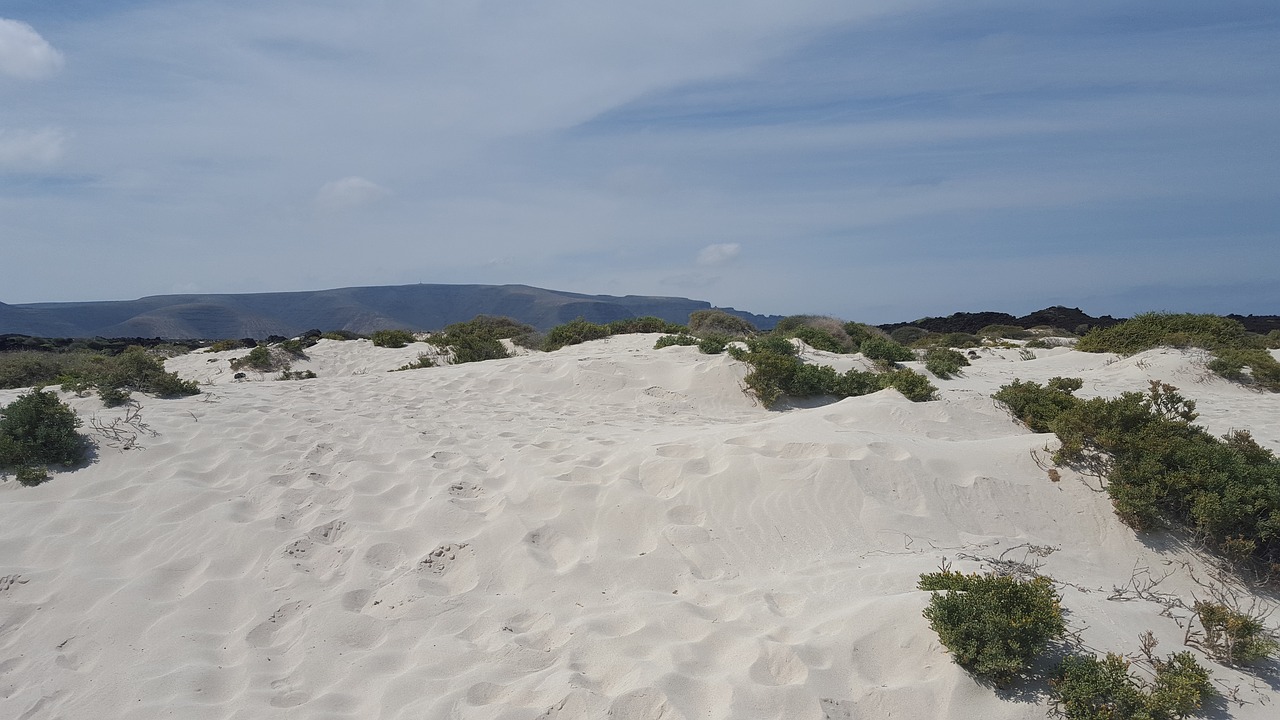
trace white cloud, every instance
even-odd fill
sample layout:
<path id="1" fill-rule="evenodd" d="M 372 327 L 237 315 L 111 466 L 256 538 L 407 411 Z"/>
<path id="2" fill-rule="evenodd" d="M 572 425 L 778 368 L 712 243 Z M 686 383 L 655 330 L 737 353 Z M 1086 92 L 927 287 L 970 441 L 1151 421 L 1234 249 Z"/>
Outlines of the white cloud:
<path id="1" fill-rule="evenodd" d="M 66 136 L 62 131 L 50 128 L 35 130 L 9 130 L 0 128 L 0 170 L 12 170 L 25 171 L 46 169 L 57 163 L 63 156 Z"/>
<path id="2" fill-rule="evenodd" d="M 370 204 L 388 193 L 384 188 L 364 178 L 353 176 L 323 184 L 315 199 L 316 207 L 325 211 L 341 211 L 354 209 Z"/>
<path id="3" fill-rule="evenodd" d="M 7 75 L 21 79 L 38 80 L 56 73 L 63 65 L 64 61 L 62 54 L 55 49 L 28 24 L 0 17 L 0 74 Z"/>
<path id="4" fill-rule="evenodd" d="M 740 254 L 741 246 L 737 243 L 719 243 L 706 246 L 700 251 L 697 257 L 697 264 L 704 266 L 716 266 L 723 265 L 733 260 Z"/>

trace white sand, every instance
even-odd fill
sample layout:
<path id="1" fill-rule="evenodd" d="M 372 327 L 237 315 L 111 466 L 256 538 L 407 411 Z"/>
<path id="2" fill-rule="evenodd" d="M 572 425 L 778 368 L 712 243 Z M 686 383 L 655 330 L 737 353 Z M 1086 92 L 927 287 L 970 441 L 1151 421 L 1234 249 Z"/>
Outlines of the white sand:
<path id="1" fill-rule="evenodd" d="M 429 346 L 387 350 L 361 342 L 321 342 L 296 369 L 314 369 L 321 378 L 298 382 L 232 381 L 226 353 L 176 357 L 168 367 L 212 383 L 204 396 L 173 400 L 142 399 L 142 419 L 156 434 L 137 437 L 138 450 L 101 446 L 96 463 L 35 488 L 0 485 L 0 718 L 555 718 L 682 719 L 725 718 L 1044 718 L 1046 697 L 1002 697 L 954 665 L 920 615 L 930 595 L 915 589 L 917 578 L 949 557 L 960 570 L 981 569 L 980 557 L 1034 561 L 1061 583 L 1070 624 L 1095 651 L 1137 652 L 1139 632 L 1153 630 L 1164 654 L 1181 650 L 1186 611 L 1107 599 L 1135 573 L 1172 574 L 1157 589 L 1185 599 L 1206 596 L 1212 573 L 1193 554 L 1158 535 L 1147 545 L 1114 517 L 1107 500 L 1070 471 L 1052 483 L 1031 455 L 1051 439 L 1020 429 L 988 397 L 1003 382 L 1066 375 L 1085 377 L 1084 394 L 1113 395 L 1165 379 L 1199 402 L 1203 423 L 1216 433 L 1246 427 L 1263 445 L 1280 450 L 1280 396 L 1255 393 L 1207 376 L 1191 355 L 1158 350 L 1123 360 L 1054 348 L 1022 362 L 1016 350 L 988 351 L 959 379 L 940 382 L 942 401 L 913 405 L 892 390 L 819 407 L 770 412 L 755 406 L 740 390 L 743 364 L 680 347 L 652 351 L 655 335 L 633 335 L 502 361 L 392 373 Z M 1280 694 L 1264 680 L 1206 661 L 1219 687 L 1236 695 L 1217 707 L 1222 717 L 1275 718 Z M 83 417 L 116 418 L 93 398 L 69 399 Z M 844 369 L 854 360 L 808 351 Z"/>

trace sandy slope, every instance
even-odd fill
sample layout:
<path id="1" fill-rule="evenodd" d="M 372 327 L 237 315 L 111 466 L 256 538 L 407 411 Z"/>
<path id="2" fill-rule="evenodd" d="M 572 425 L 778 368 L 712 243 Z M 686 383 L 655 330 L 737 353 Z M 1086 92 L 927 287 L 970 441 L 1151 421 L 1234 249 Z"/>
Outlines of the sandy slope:
<path id="1" fill-rule="evenodd" d="M 1016 351 L 986 351 L 963 378 L 942 382 L 942 401 L 912 405 L 893 390 L 818 407 L 770 413 L 755 406 L 740 392 L 743 365 L 686 348 L 651 349 L 656 335 L 639 335 L 475 365 L 386 373 L 428 349 L 420 343 L 398 351 L 327 341 L 310 350 L 316 381 L 232 381 L 225 354 L 176 357 L 168 367 L 212 383 L 203 397 L 143 401 L 139 449 L 115 450 L 103 436 L 96 463 L 33 489 L 0 485 L 0 717 L 25 718 L 789 718 L 1042 718 L 1048 706 L 1036 687 L 1013 697 L 979 685 L 949 660 L 920 614 L 929 597 L 914 584 L 947 557 L 961 569 L 979 569 L 981 557 L 1036 562 L 1060 582 L 1071 625 L 1092 649 L 1135 652 L 1140 631 L 1155 631 L 1163 653 L 1181 649 L 1183 610 L 1163 616 L 1157 603 L 1107 599 L 1134 576 L 1170 574 L 1157 589 L 1189 600 L 1211 576 L 1197 559 L 1161 537 L 1145 546 L 1076 475 L 1051 483 L 1031 454 L 1048 440 L 1017 427 L 988 397 L 1005 381 L 1084 376 L 1086 395 L 1144 389 L 1149 378 L 1171 381 L 1197 400 L 1209 429 L 1247 428 L 1272 449 L 1280 449 L 1280 396 L 1258 394 L 1206 376 L 1191 356 L 1161 350 L 1122 360 L 1055 349 L 1023 362 Z M 1219 716 L 1274 718 L 1280 694 L 1275 680 L 1213 666 L 1219 686 L 1239 700 L 1218 703 Z M 107 422 L 120 413 L 72 398 L 81 415 Z M 846 367 L 857 360 L 808 351 L 809 358 Z"/>

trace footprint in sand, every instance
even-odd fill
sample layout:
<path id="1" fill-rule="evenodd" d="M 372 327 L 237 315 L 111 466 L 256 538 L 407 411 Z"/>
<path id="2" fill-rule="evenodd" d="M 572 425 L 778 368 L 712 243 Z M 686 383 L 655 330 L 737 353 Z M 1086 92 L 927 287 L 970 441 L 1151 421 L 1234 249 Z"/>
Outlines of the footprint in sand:
<path id="1" fill-rule="evenodd" d="M 635 690 L 618 697 L 611 703 L 607 717 L 613 720 L 676 720 L 683 717 L 668 703 L 666 695 L 656 688 L 648 687 Z"/>
<path id="2" fill-rule="evenodd" d="M 790 593 L 765 593 L 764 598 L 769 609 L 776 615 L 783 617 L 793 617 L 802 611 L 805 604 L 805 598 L 802 594 Z"/>
<path id="3" fill-rule="evenodd" d="M 364 559 L 366 564 L 376 569 L 386 571 L 394 570 L 403 563 L 405 556 L 404 550 L 400 545 L 393 543 L 379 543 L 369 548 Z"/>
<path id="4" fill-rule="evenodd" d="M 761 648 L 757 659 L 750 668 L 750 675 L 753 680 L 763 685 L 772 686 L 790 685 L 802 683 L 807 678 L 809 668 L 796 654 L 790 646 L 766 642 Z"/>
<path id="5" fill-rule="evenodd" d="M 0 577 L 0 592 L 4 592 L 17 585 L 25 584 L 29 581 L 20 575 L 15 574 Z"/>
<path id="6" fill-rule="evenodd" d="M 575 543 L 566 536 L 548 527 L 544 526 L 531 532 L 525 537 L 525 541 L 534 557 L 543 564 L 552 567 L 558 572 L 562 572 L 575 565 L 581 560 L 581 553 L 578 547 L 579 543 Z"/>
<path id="7" fill-rule="evenodd" d="M 423 579 L 423 589 L 435 595 L 456 595 L 474 588 L 479 583 L 479 576 L 476 566 L 475 552 L 465 543 L 450 543 L 438 547 L 418 564 L 417 572 Z"/>

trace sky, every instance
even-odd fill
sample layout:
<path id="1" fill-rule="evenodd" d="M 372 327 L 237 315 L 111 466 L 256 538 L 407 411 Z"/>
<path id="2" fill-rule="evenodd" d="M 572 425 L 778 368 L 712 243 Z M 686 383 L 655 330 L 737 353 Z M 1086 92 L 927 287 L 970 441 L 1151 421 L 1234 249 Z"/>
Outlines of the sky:
<path id="1" fill-rule="evenodd" d="M 1147 1 L 728 0 L 623 2 L 598 0 L 0 0 L 0 303 L 127 299 L 156 294 L 266 292 L 417 283 L 524 284 L 583 293 L 683 296 L 768 315 L 811 313 L 876 323 L 987 309 L 1021 314 L 1056 304 L 1117 316 L 1149 311 L 1280 314 L 1280 2 Z"/>

